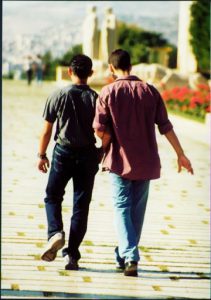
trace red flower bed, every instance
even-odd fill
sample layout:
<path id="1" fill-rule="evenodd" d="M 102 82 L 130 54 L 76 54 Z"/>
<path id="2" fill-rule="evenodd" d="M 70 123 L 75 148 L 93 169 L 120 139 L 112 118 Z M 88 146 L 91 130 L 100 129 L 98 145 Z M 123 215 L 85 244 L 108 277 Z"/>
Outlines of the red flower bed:
<path id="1" fill-rule="evenodd" d="M 204 118 L 207 112 L 210 112 L 211 91 L 208 85 L 200 84 L 197 90 L 193 90 L 185 86 L 183 87 L 176 87 L 170 90 L 164 90 L 161 94 L 163 99 L 166 104 L 167 108 L 171 110 L 184 113 L 189 115 L 193 115 L 200 118 L 200 119 Z"/>

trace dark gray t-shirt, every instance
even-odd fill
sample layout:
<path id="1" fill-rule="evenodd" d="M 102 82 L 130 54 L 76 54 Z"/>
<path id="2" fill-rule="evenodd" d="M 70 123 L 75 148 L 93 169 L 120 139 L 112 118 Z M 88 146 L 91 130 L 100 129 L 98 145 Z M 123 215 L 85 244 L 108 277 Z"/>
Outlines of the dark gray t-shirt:
<path id="1" fill-rule="evenodd" d="M 96 100 L 98 96 L 94 90 L 90 89 L 88 85 L 70 85 L 70 86 L 63 88 L 58 91 L 54 92 L 47 100 L 44 111 L 43 116 L 46 121 L 53 123 L 57 120 L 56 129 L 54 140 L 61 145 L 75 148 L 76 147 L 83 147 L 92 146 L 95 144 L 96 140 L 94 136 L 94 131 L 92 125 L 95 113 Z"/>

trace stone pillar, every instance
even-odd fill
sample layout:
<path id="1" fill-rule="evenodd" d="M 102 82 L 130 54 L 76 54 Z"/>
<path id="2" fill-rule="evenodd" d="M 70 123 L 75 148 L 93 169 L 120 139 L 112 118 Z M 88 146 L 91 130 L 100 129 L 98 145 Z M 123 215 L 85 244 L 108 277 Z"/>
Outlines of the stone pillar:
<path id="1" fill-rule="evenodd" d="M 190 35 L 189 30 L 191 15 L 190 8 L 192 4 L 192 1 L 180 1 L 179 4 L 179 17 L 178 38 L 178 46 L 177 63 L 177 67 L 180 72 L 184 74 L 187 74 L 192 73 L 197 71 L 197 62 L 193 53 L 192 48 L 190 44 Z"/>

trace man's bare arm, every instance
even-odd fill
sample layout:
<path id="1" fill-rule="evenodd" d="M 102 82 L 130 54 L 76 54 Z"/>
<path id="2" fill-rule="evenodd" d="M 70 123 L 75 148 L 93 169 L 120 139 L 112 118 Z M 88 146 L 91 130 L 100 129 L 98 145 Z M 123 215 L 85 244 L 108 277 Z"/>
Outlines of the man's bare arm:
<path id="1" fill-rule="evenodd" d="M 102 147 L 104 151 L 105 151 L 109 144 L 110 144 L 111 140 L 111 136 L 108 130 L 102 131 L 98 131 L 100 130 L 95 129 L 95 132 L 98 137 L 102 140 Z"/>
<path id="2" fill-rule="evenodd" d="M 52 133 L 53 123 L 51 123 L 47 121 L 45 121 L 42 133 L 41 132 L 39 147 L 39 155 L 45 155 L 47 150 L 48 145 L 50 141 Z M 41 172 L 46 173 L 49 166 L 49 161 L 47 157 L 43 159 L 39 159 L 38 166 L 38 168 Z"/>
<path id="3" fill-rule="evenodd" d="M 176 135 L 173 129 L 171 130 L 165 134 L 165 135 L 167 139 L 170 143 L 175 151 L 178 157 L 178 172 L 181 172 L 183 166 L 189 172 L 192 174 L 194 173 L 191 164 L 190 160 L 185 156 L 184 152 L 180 143 L 177 136 Z"/>

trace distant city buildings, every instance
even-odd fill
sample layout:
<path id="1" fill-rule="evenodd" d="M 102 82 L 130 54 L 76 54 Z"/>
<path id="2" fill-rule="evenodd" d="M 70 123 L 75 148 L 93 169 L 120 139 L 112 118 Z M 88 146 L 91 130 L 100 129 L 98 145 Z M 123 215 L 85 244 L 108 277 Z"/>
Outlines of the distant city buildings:
<path id="1" fill-rule="evenodd" d="M 68 26 L 62 25 L 58 27 L 51 27 L 47 30 L 32 35 L 20 34 L 13 36 L 15 37 L 5 36 L 3 38 L 2 65 L 2 76 L 8 76 L 11 72 L 16 74 L 16 77 L 21 74 L 22 71 L 24 71 L 23 66 L 25 57 L 29 55 L 34 57 L 38 54 L 44 55 L 47 51 L 51 52 L 53 58 L 60 57 L 66 53 L 72 46 L 76 44 L 81 43 L 81 38 L 80 25 L 76 21 L 74 26 Z"/>

